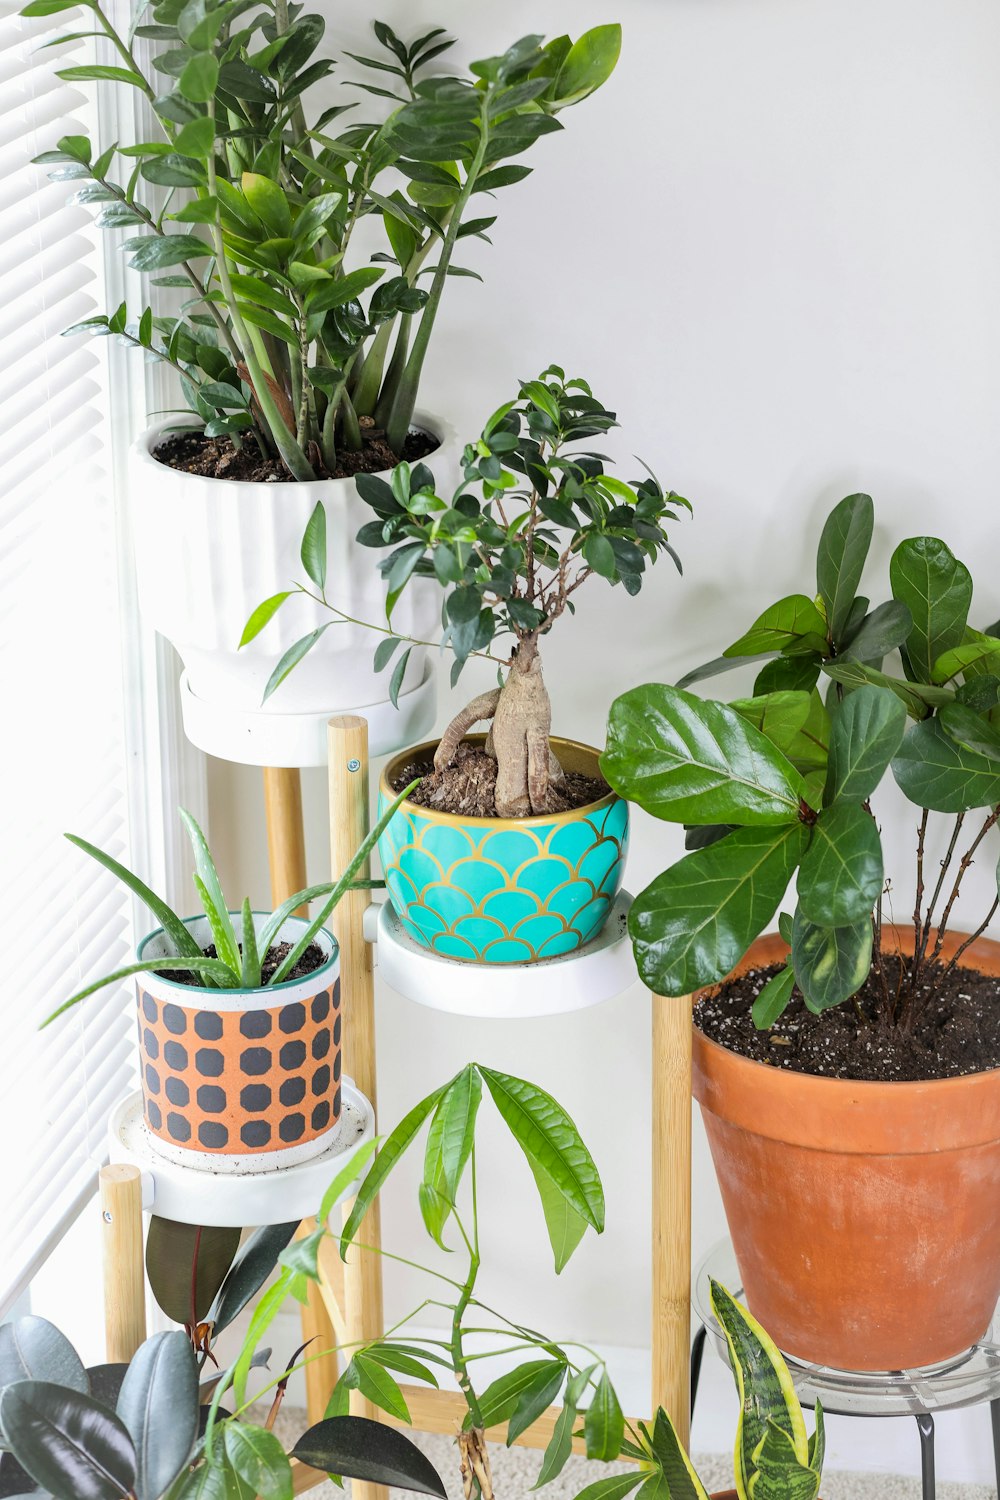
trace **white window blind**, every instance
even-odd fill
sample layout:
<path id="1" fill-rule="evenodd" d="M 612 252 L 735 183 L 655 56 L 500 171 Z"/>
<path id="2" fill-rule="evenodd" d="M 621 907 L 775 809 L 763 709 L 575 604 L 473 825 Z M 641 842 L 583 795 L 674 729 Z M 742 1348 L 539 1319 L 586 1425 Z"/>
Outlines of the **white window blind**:
<path id="1" fill-rule="evenodd" d="M 89 210 L 68 203 L 73 184 L 54 183 L 30 160 L 65 134 L 94 132 L 87 100 L 55 75 L 56 67 L 88 60 L 86 40 L 42 50 L 41 43 L 77 29 L 62 15 L 25 21 L 3 0 L 0 31 L 0 770 L 0 1293 L 1 1318 L 93 1188 L 110 1109 L 133 1085 L 131 996 L 123 985 L 100 993 L 43 1032 L 38 1023 L 76 989 L 131 958 L 130 899 L 110 876 L 61 837 L 72 830 L 129 862 L 120 619 L 104 344 L 84 338 L 60 339 L 60 330 L 106 306 L 100 257 Z"/>

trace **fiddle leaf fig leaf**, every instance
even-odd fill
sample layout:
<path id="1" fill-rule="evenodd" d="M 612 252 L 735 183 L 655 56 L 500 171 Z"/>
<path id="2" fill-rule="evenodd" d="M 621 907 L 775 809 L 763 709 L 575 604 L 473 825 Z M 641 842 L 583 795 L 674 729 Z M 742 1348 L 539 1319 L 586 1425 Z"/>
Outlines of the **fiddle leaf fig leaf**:
<path id="1" fill-rule="evenodd" d="M 912 631 L 912 617 L 907 606 L 900 601 L 892 600 L 878 606 L 863 618 L 845 646 L 839 653 L 838 660 L 854 660 L 868 663 L 881 662 L 890 652 L 903 646 Z"/>
<path id="2" fill-rule="evenodd" d="M 840 501 L 831 512 L 822 530 L 817 556 L 817 585 L 825 606 L 831 636 L 836 645 L 840 642 L 856 596 L 872 539 L 874 524 L 874 507 L 871 497 L 866 494 L 854 494 Z"/>
<path id="3" fill-rule="evenodd" d="M 800 910 L 807 919 L 818 924 L 836 928 L 855 924 L 870 916 L 883 885 L 883 857 L 878 829 L 872 816 L 858 802 L 838 801 L 820 813 L 800 865 L 797 886 Z"/>
<path id="4" fill-rule="evenodd" d="M 942 709 L 937 719 L 950 738 L 961 747 L 986 758 L 1000 763 L 1000 730 L 988 719 L 963 704 L 955 703 Z"/>
<path id="5" fill-rule="evenodd" d="M 904 667 L 908 678 L 930 683 L 938 658 L 962 644 L 972 599 L 973 585 L 968 569 L 955 557 L 943 541 L 932 537 L 917 537 L 903 541 L 893 554 L 889 571 L 893 596 L 909 608 L 914 623 L 904 649 Z"/>
<path id="6" fill-rule="evenodd" d="M 809 830 L 799 821 L 777 828 L 740 828 L 712 845 L 689 854 L 658 877 L 635 899 L 627 921 L 641 978 L 656 995 L 681 996 L 723 979 L 743 957 L 751 943 L 771 921 L 809 841 Z"/>
<path id="7" fill-rule="evenodd" d="M 967 680 L 978 676 L 1000 672 L 1000 641 L 991 636 L 976 633 L 976 638 L 945 652 L 935 660 L 932 677 L 935 683 L 945 683 L 962 674 Z"/>
<path id="8" fill-rule="evenodd" d="M 652 683 L 635 689 L 614 700 L 609 717 L 607 747 L 601 758 L 601 771 L 615 791 L 659 818 L 690 824 L 776 825 L 797 820 L 804 787 L 802 777 L 774 745 L 730 707 L 700 699 L 679 689 Z"/>
<path id="9" fill-rule="evenodd" d="M 793 923 L 792 960 L 796 980 L 808 1007 L 816 1013 L 842 1003 L 861 988 L 870 971 L 873 937 L 871 921 L 868 917 L 854 925 L 837 928 L 812 924 L 798 908 Z"/>
<path id="10" fill-rule="evenodd" d="M 957 813 L 980 807 L 995 806 L 1000 800 L 1000 764 L 957 743 L 942 724 L 939 717 L 911 725 L 892 763 L 892 772 L 902 792 L 916 806 L 946 813 Z"/>
<path id="11" fill-rule="evenodd" d="M 870 797 L 879 784 L 902 743 L 907 725 L 906 704 L 888 688 L 866 683 L 852 692 L 839 707 L 831 726 L 826 800 L 847 799 L 862 802 Z"/>
<path id="12" fill-rule="evenodd" d="M 834 681 L 849 689 L 859 688 L 866 683 L 887 688 L 897 695 L 905 705 L 909 715 L 916 719 L 925 719 L 933 709 L 954 701 L 955 695 L 951 690 L 933 684 L 908 681 L 893 677 L 863 663 L 838 658 L 834 661 L 824 661 L 822 671 Z"/>
<path id="13" fill-rule="evenodd" d="M 788 654 L 828 653 L 827 622 L 815 603 L 804 595 L 792 595 L 778 601 L 762 613 L 746 633 L 723 652 L 725 658 L 755 656 L 760 653 L 775 650 Z"/>

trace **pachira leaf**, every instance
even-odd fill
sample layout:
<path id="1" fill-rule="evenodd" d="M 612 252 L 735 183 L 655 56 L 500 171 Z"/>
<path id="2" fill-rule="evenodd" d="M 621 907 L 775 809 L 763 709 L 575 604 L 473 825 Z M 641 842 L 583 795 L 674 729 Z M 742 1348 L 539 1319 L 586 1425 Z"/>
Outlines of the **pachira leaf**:
<path id="1" fill-rule="evenodd" d="M 792 963 L 796 981 L 809 1008 L 816 1013 L 840 1004 L 859 991 L 870 972 L 873 940 L 872 923 L 869 917 L 853 925 L 836 928 L 811 923 L 798 908 L 794 916 L 792 942 Z"/>
<path id="2" fill-rule="evenodd" d="M 938 719 L 934 718 L 911 725 L 892 763 L 892 772 L 903 794 L 917 806 L 939 812 L 958 813 L 974 808 L 993 806 L 1000 802 L 1000 764 L 956 742 Z"/>
<path id="3" fill-rule="evenodd" d="M 154 1214 L 150 1220 L 146 1249 L 146 1272 L 150 1287 L 159 1307 L 172 1321 L 182 1324 L 196 1324 L 203 1321 L 236 1257 L 241 1236 L 239 1229 L 183 1224 Z"/>
<path id="4" fill-rule="evenodd" d="M 445 1487 L 437 1472 L 412 1441 L 393 1428 L 362 1417 L 341 1416 L 324 1419 L 307 1430 L 297 1442 L 290 1456 L 310 1467 L 335 1475 L 437 1496 L 441 1500 L 448 1500 Z"/>
<path id="5" fill-rule="evenodd" d="M 751 943 L 771 921 L 809 841 L 809 830 L 799 821 L 777 828 L 740 828 L 715 843 L 689 854 L 654 880 L 634 901 L 628 923 L 639 971 L 644 983 L 660 996 L 681 996 L 723 979 L 743 957 Z"/>
<path id="6" fill-rule="evenodd" d="M 478 1065 L 479 1070 L 499 1112 L 530 1163 L 539 1164 L 574 1210 L 599 1233 L 603 1232 L 605 1217 L 604 1193 L 598 1170 L 573 1121 L 553 1097 L 531 1082 Z"/>
<path id="7" fill-rule="evenodd" d="M 478 1399 L 484 1426 L 488 1428 L 508 1422 L 513 1415 L 523 1393 L 532 1388 L 537 1380 L 546 1378 L 551 1373 L 555 1362 L 549 1358 L 528 1361 L 505 1373 L 488 1385 Z M 471 1418 L 466 1416 L 466 1426 L 470 1425 Z"/>
<path id="8" fill-rule="evenodd" d="M 232 1469 L 249 1488 L 249 1494 L 264 1500 L 293 1500 L 293 1486 L 291 1466 L 283 1445 L 273 1432 L 241 1422 L 227 1422 L 223 1430 L 225 1454 Z"/>
<path id="9" fill-rule="evenodd" d="M 469 1064 L 449 1085 L 439 1102 L 431 1124 L 426 1145 L 423 1186 L 428 1191 L 420 1200 L 427 1229 L 438 1244 L 442 1245 L 442 1233 L 457 1198 L 460 1182 L 473 1148 L 476 1119 L 482 1094 L 482 1080 L 475 1065 Z"/>
<path id="10" fill-rule="evenodd" d="M 828 653 L 827 621 L 814 602 L 803 595 L 791 595 L 778 601 L 762 613 L 746 633 L 723 652 L 725 658 L 755 656 L 761 653 L 776 650 L 787 654 Z"/>
<path id="11" fill-rule="evenodd" d="M 962 643 L 972 599 L 973 586 L 970 572 L 952 553 L 944 542 L 934 537 L 917 537 L 906 540 L 897 547 L 890 561 L 890 581 L 894 598 L 906 604 L 914 622 L 903 652 L 906 675 L 916 681 L 931 682 L 937 659 Z"/>
<path id="12" fill-rule="evenodd" d="M 508 1423 L 506 1441 L 508 1448 L 554 1403 L 564 1383 L 568 1367 L 563 1360 L 551 1360 L 547 1370 L 541 1370 L 532 1382 L 521 1393 Z"/>
<path id="13" fill-rule="evenodd" d="M 587 1219 L 578 1213 L 558 1188 L 548 1173 L 535 1160 L 528 1159 L 536 1184 L 554 1257 L 556 1274 L 560 1274 L 583 1238 L 589 1225 Z"/>
<path id="14" fill-rule="evenodd" d="M 406 1115 L 386 1138 L 378 1156 L 362 1184 L 341 1236 L 340 1247 L 342 1258 L 346 1259 L 350 1244 L 356 1236 L 370 1205 L 398 1161 L 405 1152 L 436 1105 L 448 1086 L 444 1085 L 420 1102 Z"/>
<path id="15" fill-rule="evenodd" d="M 610 1462 L 619 1457 L 625 1433 L 624 1417 L 617 1395 L 605 1369 L 602 1374 L 585 1415 L 584 1428 L 587 1455 L 589 1459 Z"/>
<path id="16" fill-rule="evenodd" d="M 122 1421 L 87 1394 L 43 1381 L 28 1380 L 6 1387 L 0 1395 L 0 1423 L 8 1449 L 36 1483 L 55 1496 L 84 1500 L 117 1500 L 134 1492 L 137 1459 L 132 1441 Z"/>
<path id="17" fill-rule="evenodd" d="M 649 684 L 622 695 L 612 704 L 608 724 L 607 747 L 600 760 L 602 773 L 615 790 L 654 815 L 669 821 L 700 825 L 719 823 L 770 826 L 796 821 L 804 788 L 802 777 L 774 745 L 732 709 L 665 685 Z"/>
<path id="18" fill-rule="evenodd" d="M 669 1415 L 661 1406 L 656 1414 L 650 1435 L 650 1452 L 659 1469 L 659 1474 L 666 1486 L 666 1500 L 711 1500 L 702 1484 L 681 1444 Z"/>
<path id="19" fill-rule="evenodd" d="M 572 1452 L 574 1427 L 577 1419 L 576 1408 L 565 1401 L 555 1422 L 552 1436 L 546 1448 L 536 1481 L 531 1489 L 539 1490 L 556 1478 L 563 1470 Z"/>
<path id="20" fill-rule="evenodd" d="M 942 654 L 935 662 L 932 675 L 934 683 L 945 683 L 962 674 L 966 680 L 988 674 L 1000 673 L 1000 640 L 982 633 L 967 631 L 962 644 Z"/>
<path id="21" fill-rule="evenodd" d="M 842 800 L 835 802 L 819 814 L 799 868 L 797 886 L 799 908 L 805 917 L 816 924 L 836 928 L 855 924 L 870 916 L 883 886 L 884 873 L 881 841 L 875 820 L 860 803 Z"/>
<path id="22" fill-rule="evenodd" d="M 754 1456 L 771 1422 L 789 1436 L 795 1455 L 804 1467 L 809 1465 L 808 1439 L 802 1410 L 785 1362 L 776 1346 L 760 1325 L 718 1282 L 711 1282 L 712 1309 L 726 1339 L 730 1362 L 741 1407 L 735 1445 L 734 1461 L 737 1484 L 741 1494 L 748 1495 L 756 1467 Z"/>
<path id="23" fill-rule="evenodd" d="M 380 1409 L 408 1424 L 411 1420 L 408 1408 L 399 1385 L 382 1365 L 359 1352 L 354 1357 L 352 1361 L 357 1379 L 357 1387 L 365 1397 Z"/>
<path id="24" fill-rule="evenodd" d="M 817 561 L 817 581 L 819 593 L 825 605 L 830 634 L 835 644 L 840 644 L 861 579 L 872 538 L 874 525 L 874 507 L 871 497 L 865 494 L 854 494 L 845 498 L 835 506 L 824 525 L 819 542 Z"/>
<path id="25" fill-rule="evenodd" d="M 129 1365 L 117 1402 L 117 1414 L 133 1441 L 136 1457 L 135 1493 L 138 1500 L 160 1500 L 190 1460 L 198 1434 L 199 1420 L 198 1370 L 189 1336 L 181 1330 L 154 1334 L 143 1343 Z M 164 1421 L 164 1411 L 170 1412 L 170 1422 Z"/>
<path id="26" fill-rule="evenodd" d="M 576 1500 L 622 1500 L 640 1485 L 646 1478 L 645 1473 L 640 1471 L 598 1480 L 587 1486 L 577 1495 Z"/>
<path id="27" fill-rule="evenodd" d="M 826 800 L 847 799 L 862 802 L 869 798 L 878 786 L 902 743 L 907 727 L 907 714 L 904 702 L 888 688 L 865 683 L 849 694 L 837 710 L 831 727 Z"/>
<path id="28" fill-rule="evenodd" d="M 924 719 L 935 709 L 955 700 L 955 693 L 947 688 L 932 684 L 899 679 L 862 663 L 839 658 L 832 661 L 823 661 L 822 671 L 834 681 L 851 690 L 867 684 L 887 688 L 897 695 L 905 705 L 909 716 L 915 719 Z"/>
<path id="29" fill-rule="evenodd" d="M 757 1030 L 769 1030 L 785 1011 L 791 999 L 795 983 L 794 969 L 788 964 L 766 982 L 752 1005 L 752 1019 Z"/>

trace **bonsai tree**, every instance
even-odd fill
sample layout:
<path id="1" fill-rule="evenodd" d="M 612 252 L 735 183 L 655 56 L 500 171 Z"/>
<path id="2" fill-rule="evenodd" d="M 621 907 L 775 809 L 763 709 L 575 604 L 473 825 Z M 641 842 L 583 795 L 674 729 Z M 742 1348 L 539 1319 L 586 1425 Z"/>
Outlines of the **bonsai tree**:
<path id="1" fill-rule="evenodd" d="M 359 451 L 378 423 L 394 455 L 403 455 L 423 365 L 448 275 L 473 273 L 454 262 L 459 239 L 485 236 L 494 218 L 469 216 L 474 194 L 496 192 L 526 177 L 531 168 L 510 161 L 560 125 L 557 115 L 605 83 L 618 60 L 620 27 L 598 26 L 579 39 L 526 37 L 501 55 L 472 63 L 471 76 L 430 76 L 427 68 L 453 44 L 438 27 L 405 44 L 386 24 L 375 22 L 376 57 L 349 55 L 368 73 L 350 83 L 378 101 L 379 121 L 343 120 L 354 102 L 340 102 L 307 120 L 305 94 L 334 70 L 333 60 L 317 55 L 325 31 L 322 16 L 253 0 L 161 0 L 127 35 L 116 29 L 96 0 L 31 0 L 21 13 L 28 17 L 83 10 L 105 54 L 98 63 L 61 69 L 58 76 L 74 82 L 108 80 L 146 96 L 156 137 L 133 145 L 94 145 L 86 135 L 65 136 L 39 158 L 57 179 L 75 183 L 76 201 L 96 205 L 101 228 L 130 231 L 121 244 L 133 268 L 153 276 L 154 295 L 132 320 L 125 304 L 66 330 L 118 337 L 173 368 L 187 403 L 210 437 L 251 438 L 296 481 L 336 474 L 344 450 Z M 357 264 L 354 232 L 362 219 L 381 219 L 385 248 Z M 155 48 L 149 73 L 136 55 L 136 36 Z M 180 307 L 161 298 L 160 287 L 182 292 Z"/>
<path id="2" fill-rule="evenodd" d="M 941 540 L 926 535 L 903 540 L 889 566 L 890 599 L 874 607 L 858 592 L 873 531 L 873 501 L 861 494 L 846 497 L 832 510 L 819 539 L 816 594 L 792 594 L 771 605 L 718 659 L 689 674 L 676 688 L 651 683 L 623 694 L 612 706 L 602 770 L 613 787 L 661 819 L 686 824 L 689 853 L 646 887 L 628 919 L 642 978 L 659 994 L 682 994 L 723 979 L 772 920 L 792 878 L 796 878 L 796 910 L 779 924 L 791 950 L 788 964 L 768 983 L 753 1006 L 756 1025 L 767 1028 L 782 1014 L 796 988 L 814 1013 L 852 999 L 872 977 L 872 1001 L 858 1018 L 908 1029 L 920 1010 L 925 967 L 943 963 L 946 936 L 964 876 L 1000 813 L 1000 627 L 971 627 L 972 575 Z M 912 956 L 887 952 L 883 942 L 885 874 L 875 795 L 888 772 L 917 812 Z M 762 662 L 751 697 L 724 703 L 695 697 L 686 686 L 747 661 Z M 939 869 L 932 881 L 927 867 L 929 826 L 938 815 L 951 820 Z M 950 971 L 1000 908 L 996 899 L 972 936 L 956 946 L 944 968 Z M 981 815 L 962 847 L 963 824 L 974 811 Z"/>
<path id="3" fill-rule="evenodd" d="M 362 1418 L 347 1416 L 321 1421 L 306 1432 L 289 1454 L 272 1430 L 292 1367 L 270 1383 L 271 1398 L 263 1425 L 251 1421 L 247 1411 L 213 1413 L 207 1404 L 216 1382 L 200 1387 L 196 1357 L 184 1332 L 159 1332 L 146 1340 L 128 1365 L 103 1365 L 87 1370 L 70 1342 L 49 1321 L 27 1316 L 0 1328 L 0 1426 L 6 1451 L 0 1461 L 0 1485 L 5 1495 L 46 1495 L 58 1500 L 192 1500 L 210 1493 L 289 1500 L 293 1493 L 293 1459 L 301 1463 L 300 1449 L 308 1449 L 310 1466 L 337 1475 L 371 1480 L 445 1498 L 444 1486 L 432 1465 L 403 1433 Z"/>
<path id="4" fill-rule="evenodd" d="M 358 489 L 377 516 L 357 534 L 363 544 L 392 550 L 379 566 L 388 583 L 387 625 L 368 622 L 384 636 L 374 655 L 381 670 L 398 654 L 389 693 L 394 702 L 402 683 L 409 646 L 420 643 L 392 631 L 392 608 L 412 578 L 435 577 L 443 588 L 444 644 L 454 653 L 453 684 L 472 656 L 496 663 L 500 685 L 474 698 L 446 729 L 434 758 L 436 772 L 449 766 L 463 737 L 476 722 L 490 721 L 487 751 L 496 759 L 496 813 L 515 818 L 559 809 L 563 771 L 550 747 L 551 706 L 542 671 L 541 642 L 556 622 L 574 609 L 574 594 L 593 577 L 638 594 L 648 566 L 667 553 L 681 569 L 665 528 L 689 502 L 672 491 L 666 494 L 652 473 L 630 485 L 606 471 L 606 459 L 583 444 L 617 426 L 616 416 L 596 399 L 586 381 L 567 378 L 560 367 L 552 365 L 491 416 L 478 440 L 464 448 L 464 479 L 452 496 L 439 496 L 427 465 L 399 466 L 390 483 L 373 475 L 359 476 Z M 335 623 L 348 618 L 325 595 L 325 559 L 315 544 L 323 525 L 322 511 L 316 511 L 303 540 L 302 559 L 311 581 L 263 602 L 248 622 L 241 645 L 252 639 L 288 599 L 300 592 L 328 607 Z M 317 640 L 316 632 L 293 645 L 278 665 L 266 690 L 271 693 Z"/>

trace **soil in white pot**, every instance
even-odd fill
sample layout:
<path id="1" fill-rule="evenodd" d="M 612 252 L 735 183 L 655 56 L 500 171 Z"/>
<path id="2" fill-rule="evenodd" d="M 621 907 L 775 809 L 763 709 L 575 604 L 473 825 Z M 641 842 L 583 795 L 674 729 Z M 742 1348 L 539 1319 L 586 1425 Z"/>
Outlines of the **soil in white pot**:
<path id="1" fill-rule="evenodd" d="M 328 960 L 317 943 L 311 943 L 284 977 L 282 984 L 305 978 Z M 284 941 L 271 946 L 261 961 L 261 989 L 267 986 L 271 978 L 292 949 L 290 942 Z M 201 987 L 202 983 L 199 977 L 190 971 L 182 970 L 172 970 L 159 976 L 176 983 Z M 209 958 L 219 957 L 215 943 L 203 948 L 204 955 Z M 242 944 L 237 945 L 242 956 Z M 151 964 L 152 971 L 156 973 L 155 966 Z"/>
<path id="2" fill-rule="evenodd" d="M 166 466 L 198 476 L 241 482 L 290 482 L 290 476 L 280 458 L 263 455 L 253 437 L 248 435 L 238 450 L 226 436 L 210 438 L 195 430 L 186 430 L 169 436 L 154 450 L 154 457 Z M 308 454 L 318 479 L 347 478 L 359 473 L 381 474 L 392 470 L 400 460 L 387 443 L 384 431 L 376 427 L 371 418 L 360 418 L 363 446 L 359 451 L 338 450 L 336 471 L 331 474 L 324 468 L 318 448 Z M 414 429 L 407 437 L 402 457 L 410 464 L 428 457 L 440 447 L 440 441 L 429 433 Z"/>
<path id="3" fill-rule="evenodd" d="M 452 761 L 438 773 L 431 760 L 414 761 L 403 767 L 392 783 L 394 791 L 401 792 L 417 777 L 423 778 L 408 800 L 413 804 L 466 817 L 498 817 L 495 798 L 498 763 L 483 747 L 463 742 L 459 746 Z M 551 783 L 545 812 L 553 813 L 582 807 L 606 797 L 611 789 L 603 780 L 569 769 L 560 783 Z"/>

